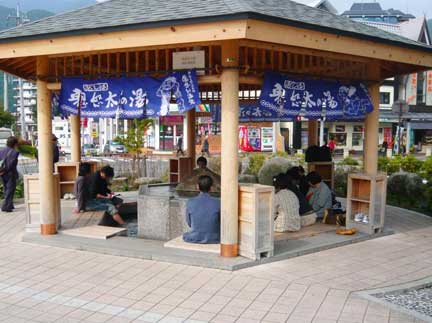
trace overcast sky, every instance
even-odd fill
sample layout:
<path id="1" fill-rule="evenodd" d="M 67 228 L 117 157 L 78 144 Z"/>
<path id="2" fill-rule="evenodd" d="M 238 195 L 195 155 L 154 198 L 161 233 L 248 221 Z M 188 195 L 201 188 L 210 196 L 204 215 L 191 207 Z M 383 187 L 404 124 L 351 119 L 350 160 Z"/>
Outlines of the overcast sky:
<path id="1" fill-rule="evenodd" d="M 412 14 L 416 16 L 421 16 L 425 15 L 429 18 L 432 18 L 432 0 L 378 0 L 380 1 L 375 1 L 380 3 L 383 9 L 387 9 L 391 8 L 398 9 L 404 12 Z M 346 10 L 349 9 L 354 1 L 346 0 L 329 0 L 338 10 L 341 13 Z M 373 2 L 373 0 L 365 1 L 359 1 L 354 2 Z"/>

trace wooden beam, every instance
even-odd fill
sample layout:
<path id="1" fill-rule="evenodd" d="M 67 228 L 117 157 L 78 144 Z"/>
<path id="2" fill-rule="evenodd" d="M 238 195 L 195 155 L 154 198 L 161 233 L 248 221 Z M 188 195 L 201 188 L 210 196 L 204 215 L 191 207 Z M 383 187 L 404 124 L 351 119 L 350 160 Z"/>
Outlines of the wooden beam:
<path id="1" fill-rule="evenodd" d="M 201 23 L 171 27 L 170 26 L 144 29 L 102 33 L 87 35 L 60 37 L 55 37 L 43 39 L 5 43 L 0 43 L 0 58 L 28 57 L 28 56 L 51 55 L 90 52 L 109 50 L 116 50 L 157 46 L 165 46 L 190 43 L 217 41 L 244 38 L 246 34 L 246 20 L 231 20 L 233 21 Z"/>
<path id="2" fill-rule="evenodd" d="M 203 76 L 198 76 L 198 83 L 201 85 L 220 84 L 221 80 L 220 75 L 201 75 Z M 240 84 L 254 85 L 261 86 L 264 78 L 253 75 L 249 75 L 251 76 L 240 76 Z M 52 83 L 48 83 L 47 85 L 49 90 L 52 91 L 60 91 L 61 89 L 61 83 L 59 82 L 54 82 Z"/>
<path id="3" fill-rule="evenodd" d="M 380 43 L 367 40 L 356 39 L 351 37 L 311 30 L 250 19 L 248 23 L 246 38 L 252 40 L 273 43 L 298 47 L 313 50 L 319 50 L 342 54 L 397 62 L 400 63 L 418 65 L 428 68 L 432 68 L 432 53 L 420 50 L 411 49 L 401 46 Z"/>

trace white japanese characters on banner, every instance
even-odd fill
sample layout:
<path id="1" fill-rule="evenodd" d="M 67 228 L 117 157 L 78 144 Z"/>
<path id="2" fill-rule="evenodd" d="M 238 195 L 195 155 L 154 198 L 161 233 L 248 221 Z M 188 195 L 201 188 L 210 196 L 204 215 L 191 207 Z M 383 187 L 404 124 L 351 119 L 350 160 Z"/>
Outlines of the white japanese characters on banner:
<path id="1" fill-rule="evenodd" d="M 82 78 L 65 78 L 62 82 L 62 89 L 60 99 L 60 108 L 64 114 L 76 114 L 80 112 L 82 117 L 95 118 L 114 118 L 129 119 L 151 117 L 166 116 L 169 112 L 170 102 L 173 96 L 177 102 L 180 112 L 195 109 L 197 105 L 201 104 L 196 73 L 192 71 L 176 72 L 159 79 L 148 77 L 144 77 L 86 80 Z"/>
<path id="2" fill-rule="evenodd" d="M 267 114 L 276 119 L 294 119 L 299 116 L 303 116 L 310 119 L 319 119 L 324 117 L 328 120 L 354 119 L 360 119 L 364 117 L 366 113 L 373 111 L 373 106 L 366 86 L 362 83 L 346 84 L 330 81 L 307 79 L 298 79 L 272 72 L 266 72 L 264 82 L 260 97 L 255 114 L 259 113 L 263 115 Z"/>

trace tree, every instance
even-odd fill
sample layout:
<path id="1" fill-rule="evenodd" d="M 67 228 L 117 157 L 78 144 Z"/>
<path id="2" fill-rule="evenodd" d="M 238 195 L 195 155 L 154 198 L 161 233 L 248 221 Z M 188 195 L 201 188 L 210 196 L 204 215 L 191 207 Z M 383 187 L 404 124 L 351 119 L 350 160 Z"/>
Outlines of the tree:
<path id="1" fill-rule="evenodd" d="M 0 111 L 0 127 L 10 128 L 14 123 L 15 121 L 15 117 L 10 113 L 5 111 L 4 112 L 2 108 Z"/>
<path id="2" fill-rule="evenodd" d="M 133 169 L 135 173 L 140 178 L 142 174 L 141 169 L 141 165 L 140 161 L 143 154 L 143 150 L 145 142 L 145 134 L 148 129 L 153 125 L 153 119 L 135 119 L 131 122 L 134 124 L 130 127 L 129 126 L 127 131 L 122 138 L 116 138 L 116 141 L 120 142 L 124 145 L 128 152 L 128 153 L 132 155 L 133 163 Z M 145 162 L 144 164 L 144 175 L 145 173 Z"/>

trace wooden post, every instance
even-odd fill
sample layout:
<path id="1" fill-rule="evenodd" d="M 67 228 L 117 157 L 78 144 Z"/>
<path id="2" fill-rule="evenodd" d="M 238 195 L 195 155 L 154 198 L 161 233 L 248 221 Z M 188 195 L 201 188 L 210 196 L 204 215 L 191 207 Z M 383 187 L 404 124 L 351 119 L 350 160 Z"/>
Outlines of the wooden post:
<path id="1" fill-rule="evenodd" d="M 369 175 L 376 175 L 378 171 L 378 159 L 379 117 L 379 92 L 380 86 L 378 82 L 369 86 L 369 93 L 371 97 L 374 108 L 373 112 L 367 115 L 365 121 L 365 128 L 364 151 L 364 171 Z"/>
<path id="2" fill-rule="evenodd" d="M 49 61 L 47 56 L 39 56 L 36 63 L 37 79 L 37 112 L 38 116 L 37 120 L 38 128 L 39 154 L 39 179 L 41 196 L 40 204 L 41 210 L 41 235 L 52 235 L 57 233 L 56 223 L 58 210 L 56 200 L 56 190 L 53 172 L 53 152 L 52 129 L 52 117 L 50 93 L 47 86 L 47 82 L 43 78 L 49 74 Z"/>
<path id="3" fill-rule="evenodd" d="M 187 151 L 188 155 L 191 159 L 192 167 L 193 169 L 195 166 L 196 161 L 195 140 L 195 130 L 196 114 L 194 109 L 187 111 Z"/>
<path id="4" fill-rule="evenodd" d="M 311 146 L 318 145 L 318 120 L 309 120 L 308 123 L 308 144 L 309 148 Z"/>
<path id="5" fill-rule="evenodd" d="M 80 116 L 78 115 L 71 115 L 70 117 L 71 129 L 71 161 L 74 162 L 80 162 L 81 160 L 81 135 L 80 120 Z"/>
<path id="6" fill-rule="evenodd" d="M 222 62 L 223 68 L 221 76 L 222 102 L 221 139 L 222 143 L 221 164 L 221 256 L 226 257 L 236 257 L 238 254 L 238 192 L 238 136 L 239 114 L 239 70 L 235 68 L 231 69 L 228 67 L 236 67 L 239 63 L 239 49 L 238 40 L 225 41 L 222 45 Z"/>
<path id="7" fill-rule="evenodd" d="M 364 134 L 365 137 L 364 142 L 364 170 L 367 175 L 376 175 L 378 172 L 378 154 L 379 132 L 379 116 L 380 94 L 380 66 L 378 62 L 373 62 L 368 64 L 367 69 L 367 76 L 369 80 L 376 81 L 369 84 L 368 87 L 374 110 L 366 116 Z"/>

